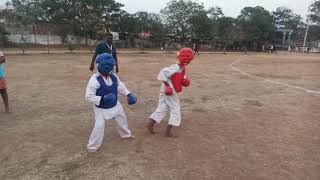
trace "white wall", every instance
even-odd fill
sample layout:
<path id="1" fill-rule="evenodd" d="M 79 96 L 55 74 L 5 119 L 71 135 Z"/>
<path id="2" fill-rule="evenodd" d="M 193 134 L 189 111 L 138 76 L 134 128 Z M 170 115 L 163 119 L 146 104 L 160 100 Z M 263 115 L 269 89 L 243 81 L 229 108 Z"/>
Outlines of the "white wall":
<path id="1" fill-rule="evenodd" d="M 50 35 L 48 40 L 48 36 L 46 35 L 40 35 L 28 34 L 24 35 L 20 34 L 11 34 L 8 36 L 8 40 L 15 43 L 19 44 L 24 43 L 30 43 L 46 45 L 48 44 L 53 45 L 57 45 L 62 44 L 61 38 L 58 36 L 54 35 Z"/>
<path id="2" fill-rule="evenodd" d="M 109 32 L 113 35 L 113 40 L 119 40 L 119 33 L 117 32 L 111 32 L 113 31 Z"/>
<path id="3" fill-rule="evenodd" d="M 28 43 L 46 45 L 63 45 L 61 37 L 56 35 L 46 35 L 22 34 L 11 34 L 8 36 L 8 40 L 11 42 L 19 44 Z M 67 38 L 67 42 L 73 44 L 80 44 L 84 45 L 85 43 L 85 38 L 80 38 L 70 35 L 68 35 Z M 88 39 L 88 45 L 93 45 L 95 44 L 95 40 L 92 40 Z"/>

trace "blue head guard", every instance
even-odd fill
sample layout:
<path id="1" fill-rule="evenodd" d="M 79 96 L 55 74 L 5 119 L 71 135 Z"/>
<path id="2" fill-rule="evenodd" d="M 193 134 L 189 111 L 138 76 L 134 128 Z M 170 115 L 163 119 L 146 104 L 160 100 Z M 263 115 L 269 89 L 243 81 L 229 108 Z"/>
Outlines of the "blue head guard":
<path id="1" fill-rule="evenodd" d="M 107 53 L 104 53 L 100 55 L 96 58 L 96 63 L 98 63 L 98 68 L 97 68 L 100 73 L 110 73 L 113 69 L 114 65 L 116 65 L 116 62 L 112 55 L 111 55 Z"/>

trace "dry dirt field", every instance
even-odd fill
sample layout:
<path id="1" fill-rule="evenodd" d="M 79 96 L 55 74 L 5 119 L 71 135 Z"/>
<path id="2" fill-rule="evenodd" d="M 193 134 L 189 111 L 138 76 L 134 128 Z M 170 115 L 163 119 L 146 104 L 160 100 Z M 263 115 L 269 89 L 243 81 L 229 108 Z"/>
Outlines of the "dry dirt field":
<path id="1" fill-rule="evenodd" d="M 12 114 L 4 114 L 2 105 L 0 111 L 0 179 L 37 180 L 43 179 L 118 180 L 262 180 L 320 180 L 320 55 L 270 54 L 201 54 L 188 68 L 188 74 L 191 79 L 191 86 L 181 94 L 183 125 L 173 131 L 179 136 L 175 138 L 167 138 L 163 136 L 167 120 L 156 126 L 156 135 L 150 135 L 145 128 L 148 117 L 156 107 L 160 83 L 155 79 L 161 68 L 175 62 L 175 54 L 123 53 L 119 56 L 120 66 L 120 77 L 132 91 L 138 95 L 139 101 L 136 106 L 125 105 L 125 97 L 121 98 L 130 126 L 135 136 L 134 140 L 121 140 L 117 133 L 114 122 L 107 123 L 104 142 L 100 151 L 94 156 L 88 156 L 85 150 L 88 139 L 94 123 L 92 107 L 84 100 L 85 86 L 91 74 L 88 67 L 91 54 L 56 54 L 8 55 L 6 65 Z M 245 72 L 260 77 L 250 76 Z"/>

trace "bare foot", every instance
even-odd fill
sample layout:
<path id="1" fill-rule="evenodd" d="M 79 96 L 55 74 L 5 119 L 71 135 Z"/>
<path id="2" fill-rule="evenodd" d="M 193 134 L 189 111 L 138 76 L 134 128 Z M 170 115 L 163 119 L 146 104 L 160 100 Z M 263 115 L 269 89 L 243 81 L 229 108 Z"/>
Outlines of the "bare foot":
<path id="1" fill-rule="evenodd" d="M 173 134 L 170 132 L 166 132 L 165 135 L 165 137 L 173 137 Z"/>
<path id="2" fill-rule="evenodd" d="M 154 129 L 154 128 L 149 122 L 146 127 L 147 127 L 147 128 L 151 134 L 155 134 Z"/>
<path id="3" fill-rule="evenodd" d="M 173 125 L 172 127 L 172 125 L 168 125 L 166 129 L 165 137 L 169 137 L 173 138 L 178 137 L 177 135 L 173 135 L 172 130 Z"/>
<path id="4" fill-rule="evenodd" d="M 155 122 L 154 120 L 150 119 L 150 121 L 146 126 L 149 131 L 151 134 L 155 134 L 154 130 L 154 126 Z"/>
<path id="5" fill-rule="evenodd" d="M 9 107 L 7 106 L 5 106 L 5 113 L 9 114 L 10 112 Z"/>
<path id="6" fill-rule="evenodd" d="M 177 138 L 178 136 L 179 135 L 174 135 L 174 134 L 170 132 L 171 133 L 165 133 L 165 137 L 172 138 Z"/>

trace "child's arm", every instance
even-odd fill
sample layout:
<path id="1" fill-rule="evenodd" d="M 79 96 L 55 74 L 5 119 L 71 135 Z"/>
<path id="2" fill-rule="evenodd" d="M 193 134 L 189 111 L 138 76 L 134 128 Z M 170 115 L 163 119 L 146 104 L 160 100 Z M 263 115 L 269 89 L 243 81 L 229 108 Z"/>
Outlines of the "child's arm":
<path id="1" fill-rule="evenodd" d="M 164 92 L 165 90 L 166 95 L 172 95 L 173 93 L 173 89 L 171 88 L 174 88 L 170 86 L 169 82 L 171 82 L 171 76 L 177 72 L 179 72 L 180 68 L 178 64 L 174 64 L 168 67 L 163 68 L 160 72 L 158 76 L 158 80 L 162 81 L 164 83 L 165 87 Z"/>
<path id="2" fill-rule="evenodd" d="M 0 64 L 7 62 L 6 61 L 5 57 L 1 51 L 0 52 Z"/>
<path id="3" fill-rule="evenodd" d="M 173 94 L 173 90 L 172 89 L 168 83 L 169 82 L 163 81 L 162 82 L 164 83 L 165 87 L 165 91 L 166 95 L 170 95 L 169 96 Z"/>
<path id="4" fill-rule="evenodd" d="M 94 70 L 94 66 L 95 60 L 98 54 L 95 52 L 95 54 L 93 56 L 90 64 L 90 68 L 89 68 L 92 72 Z"/>
<path id="5" fill-rule="evenodd" d="M 167 81 L 161 81 L 163 82 L 165 86 L 170 86 Z"/>
<path id="6" fill-rule="evenodd" d="M 116 73 L 119 73 L 119 65 L 117 57 L 117 52 L 115 47 L 113 50 L 115 52 L 111 52 L 116 62 Z"/>
<path id="7" fill-rule="evenodd" d="M 129 105 L 133 105 L 136 104 L 137 100 L 137 98 L 132 92 L 128 90 L 125 84 L 115 75 L 117 77 L 118 81 L 118 91 L 119 93 L 127 96 L 127 100 Z"/>
<path id="8" fill-rule="evenodd" d="M 132 92 L 128 90 L 126 86 L 119 78 L 119 77 L 114 74 L 114 77 L 115 75 L 118 81 L 118 93 L 122 94 L 126 96 Z"/>
<path id="9" fill-rule="evenodd" d="M 97 90 L 100 86 L 98 81 L 97 80 L 95 75 L 92 75 L 89 81 L 86 89 L 85 100 L 87 100 L 87 101 L 96 105 L 99 105 L 102 97 L 100 96 L 96 96 L 96 92 Z"/>
<path id="10" fill-rule="evenodd" d="M 158 76 L 158 80 L 168 82 L 173 74 L 174 74 L 179 71 L 179 66 L 176 64 L 171 65 L 170 67 L 166 67 L 161 70 Z"/>
<path id="11" fill-rule="evenodd" d="M 96 45 L 95 52 L 91 60 L 90 67 L 89 69 L 92 71 L 94 70 L 94 66 L 96 59 L 96 58 L 98 55 L 100 50 L 101 42 L 98 42 Z"/>

